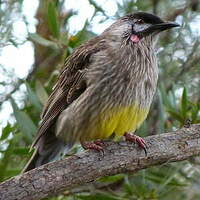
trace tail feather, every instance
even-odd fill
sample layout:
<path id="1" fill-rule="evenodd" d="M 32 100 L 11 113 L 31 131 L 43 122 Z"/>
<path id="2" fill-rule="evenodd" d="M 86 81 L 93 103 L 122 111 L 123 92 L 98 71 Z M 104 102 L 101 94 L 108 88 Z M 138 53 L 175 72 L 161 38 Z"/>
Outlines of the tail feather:
<path id="1" fill-rule="evenodd" d="M 63 155 L 64 155 L 72 148 L 73 144 L 71 143 L 65 143 L 62 141 L 58 139 L 53 135 L 53 137 L 48 135 L 48 138 L 44 136 L 39 139 L 41 140 L 39 140 L 36 148 L 31 158 L 23 170 L 22 173 L 24 173 L 35 168 L 45 164 L 49 162 L 61 159 Z"/>
<path id="2" fill-rule="evenodd" d="M 32 156 L 22 171 L 22 173 L 24 173 L 31 170 L 32 168 L 33 170 L 36 166 L 36 161 L 38 160 L 39 154 L 37 150 L 36 148 Z"/>

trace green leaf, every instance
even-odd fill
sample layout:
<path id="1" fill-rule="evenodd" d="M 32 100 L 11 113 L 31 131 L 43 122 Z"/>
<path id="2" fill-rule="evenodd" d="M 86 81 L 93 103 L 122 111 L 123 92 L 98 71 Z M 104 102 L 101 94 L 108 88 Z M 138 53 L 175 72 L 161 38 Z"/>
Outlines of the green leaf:
<path id="1" fill-rule="evenodd" d="M 17 147 L 19 148 L 14 148 L 13 151 L 14 154 L 21 155 L 28 155 L 30 152 L 30 148 L 24 147 Z"/>
<path id="2" fill-rule="evenodd" d="M 69 40 L 69 46 L 73 48 L 74 48 L 78 46 L 83 43 L 83 42 L 88 40 L 96 36 L 97 35 L 92 32 L 87 30 L 87 28 L 89 24 L 89 23 L 86 19 L 86 21 L 82 30 L 80 31 L 75 35 L 70 37 Z"/>
<path id="3" fill-rule="evenodd" d="M 93 0 L 88 0 L 91 5 L 93 5 L 93 7 L 94 7 L 96 12 L 101 12 L 102 14 L 106 15 L 105 12 L 102 7 L 97 4 L 97 1 Z"/>
<path id="4" fill-rule="evenodd" d="M 98 194 L 90 195 L 92 194 L 88 195 L 79 195 L 75 196 L 79 198 L 77 199 L 86 200 L 125 200 L 125 198 L 121 198 L 116 196 L 114 196 L 110 194 L 104 193 L 96 193 Z"/>
<path id="5" fill-rule="evenodd" d="M 158 90 L 158 106 L 159 110 L 158 115 L 159 113 L 159 133 L 162 133 L 164 130 L 164 123 L 165 119 L 164 115 L 165 113 L 164 109 L 163 100 L 160 90 Z"/>
<path id="6" fill-rule="evenodd" d="M 133 195 L 133 189 L 134 189 L 132 184 L 131 183 L 129 178 L 127 174 L 125 177 L 125 182 L 123 186 L 125 191 L 128 195 Z"/>
<path id="7" fill-rule="evenodd" d="M 47 102 L 48 98 L 48 95 L 45 89 L 41 83 L 40 81 L 36 80 L 36 93 L 40 101 L 43 105 Z"/>
<path id="8" fill-rule="evenodd" d="M 19 169 L 14 169 L 6 170 L 4 171 L 4 175 L 7 179 L 11 177 L 15 176 L 19 174 L 21 170 L 21 168 Z"/>
<path id="9" fill-rule="evenodd" d="M 5 152 L 4 155 L 0 160 L 0 170 L 1 168 L 0 173 L 0 182 L 4 180 L 4 179 L 7 175 L 6 176 L 6 171 L 10 161 L 12 160 L 10 159 L 12 155 L 13 142 L 14 141 L 10 140 Z"/>
<path id="10" fill-rule="evenodd" d="M 42 108 L 42 106 L 39 99 L 35 93 L 33 91 L 27 82 L 26 81 L 26 86 L 28 94 L 28 97 L 30 101 L 39 113 L 41 112 Z"/>
<path id="11" fill-rule="evenodd" d="M 170 92 L 169 90 L 168 97 L 171 107 L 172 108 L 177 110 L 176 107 L 177 109 L 177 105 L 176 101 L 175 92 L 173 88 L 173 86 Z"/>
<path id="12" fill-rule="evenodd" d="M 175 169 L 173 169 L 173 170 L 168 177 L 165 178 L 162 184 L 160 184 L 159 189 L 159 191 L 165 190 L 165 189 L 167 185 L 180 186 L 186 186 L 186 184 L 182 183 L 179 181 L 178 180 L 176 177 L 177 174 L 180 169 L 181 171 L 182 166 L 180 166 Z"/>
<path id="13" fill-rule="evenodd" d="M 187 112 L 188 102 L 187 91 L 185 87 L 184 87 L 181 100 L 181 112 L 184 119 L 188 118 L 187 117 Z"/>
<path id="14" fill-rule="evenodd" d="M 182 118 L 181 114 L 171 109 L 167 109 L 167 111 L 171 116 L 177 120 L 182 123 L 184 123 L 184 119 Z"/>
<path id="15" fill-rule="evenodd" d="M 37 130 L 36 126 L 35 125 L 28 115 L 24 112 L 19 110 L 18 106 L 16 104 L 13 99 L 11 99 L 11 103 L 13 110 L 14 115 L 17 122 L 17 124 L 20 130 L 23 134 L 29 143 L 30 142 L 31 142 Z"/>
<path id="16" fill-rule="evenodd" d="M 57 10 L 56 6 L 54 2 L 49 2 L 48 7 L 48 11 L 47 16 L 49 29 L 54 37 L 58 39 L 60 35 L 60 28 L 58 16 Z"/>
<path id="17" fill-rule="evenodd" d="M 0 136 L 0 140 L 4 140 L 8 138 L 9 134 L 11 133 L 13 129 L 9 123 L 6 125 L 7 126 L 3 128 L 1 138 Z"/>
<path id="18" fill-rule="evenodd" d="M 192 123 L 197 123 L 197 121 L 196 121 L 198 117 L 200 110 L 198 104 L 192 104 L 191 102 L 192 106 L 192 114 L 191 112 Z"/>
<path id="19" fill-rule="evenodd" d="M 39 35 L 35 33 L 30 33 L 29 35 L 29 39 L 32 41 L 37 43 L 43 46 L 48 47 L 55 49 L 59 49 L 59 45 L 58 47 L 57 43 L 51 41 L 46 39 Z"/>
<path id="20" fill-rule="evenodd" d="M 104 177 L 100 179 L 99 180 L 99 181 L 104 182 L 116 182 L 122 180 L 124 178 L 124 174 L 119 174 L 117 175 Z"/>
<path id="21" fill-rule="evenodd" d="M 163 104 L 168 108 L 172 108 L 173 107 L 172 102 L 172 97 L 169 97 L 169 96 L 166 91 L 166 89 L 163 84 L 164 83 L 160 83 L 158 90 L 159 94 L 160 93 L 162 100 Z"/>

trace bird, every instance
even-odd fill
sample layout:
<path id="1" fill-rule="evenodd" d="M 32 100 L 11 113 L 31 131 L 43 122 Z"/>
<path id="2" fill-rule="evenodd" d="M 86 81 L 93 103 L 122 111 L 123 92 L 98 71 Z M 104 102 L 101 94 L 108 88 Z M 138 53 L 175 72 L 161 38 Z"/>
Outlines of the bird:
<path id="1" fill-rule="evenodd" d="M 84 149 L 93 149 L 99 151 L 103 151 L 103 140 L 112 137 L 118 139 L 124 136 L 126 140 L 137 143 L 140 147 L 146 151 L 146 144 L 144 139 L 134 134 L 141 125 L 148 115 L 153 98 L 157 87 L 158 73 L 158 69 L 156 53 L 156 44 L 160 33 L 165 30 L 180 26 L 177 23 L 164 21 L 159 17 L 153 14 L 145 12 L 135 12 L 119 18 L 101 34 L 93 38 L 76 48 L 72 54 L 66 58 L 63 68 L 43 110 L 41 117 L 41 122 L 38 129 L 36 137 L 32 145 L 35 149 L 33 155 L 22 172 L 26 172 L 49 162 L 60 159 L 61 155 L 65 154 L 72 148 L 75 143 L 80 142 Z"/>

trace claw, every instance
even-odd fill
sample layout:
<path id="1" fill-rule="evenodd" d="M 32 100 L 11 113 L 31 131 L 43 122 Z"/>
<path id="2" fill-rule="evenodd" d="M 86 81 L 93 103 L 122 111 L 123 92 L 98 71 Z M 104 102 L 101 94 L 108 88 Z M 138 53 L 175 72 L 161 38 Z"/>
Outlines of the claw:
<path id="1" fill-rule="evenodd" d="M 94 144 L 95 144 L 102 147 L 104 146 L 104 142 L 100 140 L 96 140 L 95 142 L 94 140 Z"/>
<path id="2" fill-rule="evenodd" d="M 88 149 L 92 149 L 102 153 L 104 156 L 104 152 L 103 147 L 104 143 L 98 140 L 99 141 L 89 142 L 81 142 L 82 147 L 86 150 Z"/>
<path id="3" fill-rule="evenodd" d="M 133 142 L 138 144 L 140 148 L 142 148 L 144 150 L 146 157 L 147 155 L 147 146 L 145 140 L 142 138 L 133 134 L 127 133 L 124 134 L 124 135 L 126 139 L 126 141 L 128 141 Z"/>

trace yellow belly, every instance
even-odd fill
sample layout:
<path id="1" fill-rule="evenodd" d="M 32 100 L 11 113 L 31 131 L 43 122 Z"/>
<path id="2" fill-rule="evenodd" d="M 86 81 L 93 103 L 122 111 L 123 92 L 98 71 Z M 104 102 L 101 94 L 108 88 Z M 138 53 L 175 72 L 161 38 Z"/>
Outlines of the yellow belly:
<path id="1" fill-rule="evenodd" d="M 85 139 L 88 140 L 102 139 L 107 138 L 113 134 L 114 132 L 116 136 L 116 137 L 120 137 L 124 135 L 125 132 L 134 132 L 141 124 L 145 119 L 146 118 L 149 111 L 149 108 L 145 109 L 141 109 L 139 106 L 135 105 L 134 106 L 120 107 L 120 108 L 107 111 L 100 115 L 93 125 L 91 124 L 92 127 L 90 127 L 88 133 L 85 134 Z"/>

